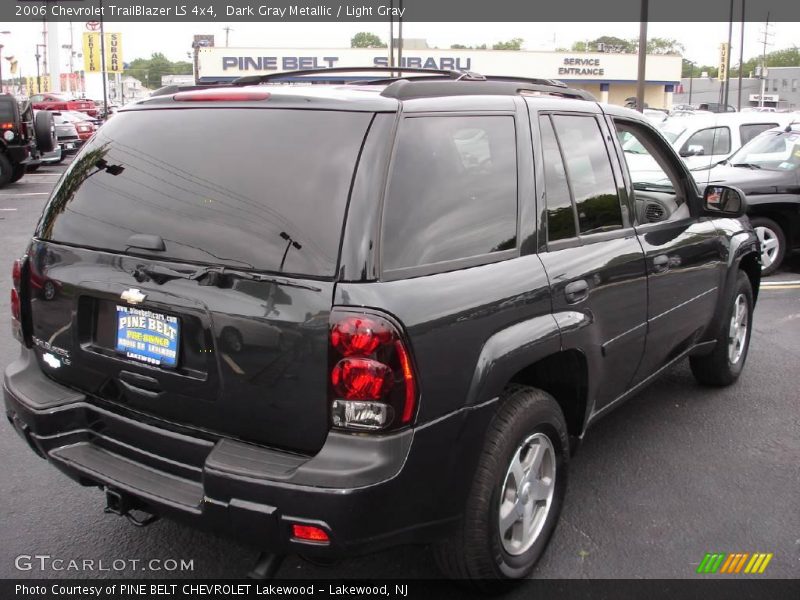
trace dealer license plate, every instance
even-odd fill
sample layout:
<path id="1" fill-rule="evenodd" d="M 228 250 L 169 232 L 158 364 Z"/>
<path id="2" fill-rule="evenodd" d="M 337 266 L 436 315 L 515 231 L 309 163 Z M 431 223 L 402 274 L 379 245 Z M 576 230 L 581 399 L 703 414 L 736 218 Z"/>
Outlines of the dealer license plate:
<path id="1" fill-rule="evenodd" d="M 117 305 L 117 335 L 116 350 L 128 358 L 156 366 L 167 367 L 173 367 L 177 366 L 177 361 L 180 338 L 180 324 L 177 317 L 126 306 Z"/>

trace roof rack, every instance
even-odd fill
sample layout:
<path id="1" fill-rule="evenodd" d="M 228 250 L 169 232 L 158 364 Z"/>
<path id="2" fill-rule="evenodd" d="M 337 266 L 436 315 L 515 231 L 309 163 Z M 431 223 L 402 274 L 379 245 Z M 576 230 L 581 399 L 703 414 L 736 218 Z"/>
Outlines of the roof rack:
<path id="1" fill-rule="evenodd" d="M 448 69 L 436 69 L 383 66 L 378 67 L 338 67 L 288 71 L 260 75 L 244 76 L 236 79 L 231 83 L 238 86 L 258 84 L 290 78 L 343 73 L 417 73 L 432 76 L 436 75 L 443 76 L 447 79 L 456 81 L 473 80 L 482 81 L 487 78 L 474 72 Z M 375 81 L 385 82 L 399 80 L 401 76 L 396 77 L 391 76 L 377 80 L 360 81 L 361 84 L 369 84 Z"/>
<path id="2" fill-rule="evenodd" d="M 449 82 L 439 80 L 425 81 L 418 80 L 412 81 L 401 79 L 390 84 L 382 91 L 381 96 L 403 100 L 441 96 L 474 95 L 546 95 L 558 97 L 591 101 L 597 101 L 593 95 L 586 91 L 567 87 L 563 82 L 512 77 L 501 77 L 489 76 L 486 80 Z"/>

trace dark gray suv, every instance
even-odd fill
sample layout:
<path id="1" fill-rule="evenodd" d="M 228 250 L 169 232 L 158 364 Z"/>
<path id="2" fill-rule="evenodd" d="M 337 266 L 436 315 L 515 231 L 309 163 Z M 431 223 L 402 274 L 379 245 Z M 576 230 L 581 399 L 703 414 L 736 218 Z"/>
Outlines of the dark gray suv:
<path id="1" fill-rule="evenodd" d="M 272 575 L 287 552 L 322 558 L 361 553 L 403 543 L 434 543 L 445 574 L 481 581 L 523 579 L 544 551 L 565 500 L 568 459 L 589 426 L 685 357 L 702 384 L 725 385 L 735 382 L 745 364 L 760 274 L 758 241 L 745 217 L 745 196 L 734 187 L 710 187 L 702 195 L 675 152 L 638 112 L 596 103 L 590 95 L 552 81 L 437 72 L 352 85 L 275 87 L 251 78 L 231 87 L 182 91 L 154 97 L 122 110 L 85 145 L 57 185 L 23 257 L 13 265 L 12 324 L 22 355 L 5 370 L 4 390 L 7 418 L 35 452 L 80 484 L 104 489 L 109 510 L 145 524 L 162 515 L 235 536 L 265 550 L 253 574 Z M 652 182 L 631 183 L 619 136 L 635 136 L 663 171 Z"/>

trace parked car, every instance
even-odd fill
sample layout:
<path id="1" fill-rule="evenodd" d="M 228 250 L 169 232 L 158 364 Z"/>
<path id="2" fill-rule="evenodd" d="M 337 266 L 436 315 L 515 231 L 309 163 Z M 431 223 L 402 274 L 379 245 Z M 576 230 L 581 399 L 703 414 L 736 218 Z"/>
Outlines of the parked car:
<path id="1" fill-rule="evenodd" d="M 748 199 L 748 215 L 761 242 L 761 255 L 762 275 L 770 275 L 778 269 L 787 255 L 800 247 L 800 123 L 781 128 L 774 128 L 762 133 L 720 164 L 712 169 L 693 173 L 700 185 L 735 185 L 746 192 Z"/>
<path id="2" fill-rule="evenodd" d="M 643 114 L 652 124 L 657 126 L 667 120 L 669 114 L 667 111 L 658 109 L 645 108 L 642 112 Z"/>
<path id="3" fill-rule="evenodd" d="M 367 552 L 398 544 L 431 543 L 444 573 L 479 584 L 525 578 L 544 551 L 564 506 L 569 458 L 589 426 L 685 357 L 702 384 L 721 386 L 737 381 L 746 360 L 760 275 L 757 237 L 745 218 L 745 194 L 717 184 L 701 192 L 675 151 L 639 112 L 597 103 L 590 94 L 549 80 L 486 78 L 473 73 L 433 71 L 430 80 L 386 79 L 356 86 L 287 86 L 268 83 L 304 72 L 243 78 L 236 86 L 155 96 L 124 108 L 84 146 L 56 187 L 24 255 L 13 264 L 12 327 L 22 353 L 5 371 L 4 394 L 8 419 L 33 450 L 79 483 L 103 488 L 108 510 L 146 524 L 162 514 L 235 536 L 264 550 L 254 573 L 273 574 L 287 552 L 321 559 Z M 663 169 L 657 181 L 631 181 L 619 137 L 635 137 Z M 209 146 L 207 123 L 225 119 Z M 224 340 L 226 326 L 241 332 Z"/>
<path id="4" fill-rule="evenodd" d="M 90 116 L 94 117 L 98 115 L 97 107 L 90 100 L 75 98 L 69 94 L 63 93 L 39 93 L 31 96 L 30 101 L 33 105 L 33 109 L 54 111 L 57 110 L 72 110 L 85 113 Z"/>
<path id="5" fill-rule="evenodd" d="M 79 142 L 82 143 L 89 139 L 93 135 L 97 128 L 94 123 L 83 116 L 83 113 L 77 113 L 70 111 L 63 111 L 59 112 L 54 112 L 54 118 L 57 123 L 72 125 L 77 133 Z"/>
<path id="6" fill-rule="evenodd" d="M 29 164 L 35 163 L 41 159 L 43 153 L 52 152 L 55 147 L 55 130 L 51 115 L 47 113 L 35 114 L 29 102 L 19 103 L 14 96 L 0 93 L 0 188 L 23 177 Z"/>
<path id="7" fill-rule="evenodd" d="M 702 111 L 706 111 L 716 113 L 737 112 L 736 108 L 730 105 L 726 105 L 721 103 L 716 103 L 711 102 L 707 103 L 698 103 L 698 110 Z"/>
<path id="8" fill-rule="evenodd" d="M 788 124 L 791 120 L 791 116 L 772 113 L 755 113 L 705 114 L 699 113 L 693 116 L 681 117 L 671 117 L 659 125 L 659 131 L 675 149 L 691 170 L 708 168 L 725 159 L 760 133 L 774 127 Z M 659 168 L 649 155 L 644 156 L 639 153 L 641 145 L 633 138 L 624 145 L 630 170 L 638 173 L 659 172 Z"/>

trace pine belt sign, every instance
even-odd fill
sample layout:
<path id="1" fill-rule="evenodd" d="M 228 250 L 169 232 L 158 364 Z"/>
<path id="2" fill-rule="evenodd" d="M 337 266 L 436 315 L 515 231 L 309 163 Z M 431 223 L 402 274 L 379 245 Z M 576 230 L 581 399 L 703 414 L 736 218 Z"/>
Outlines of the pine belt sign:
<path id="1" fill-rule="evenodd" d="M 101 45 L 100 32 L 90 31 L 83 33 L 84 70 L 88 73 L 98 73 L 102 72 Z M 105 68 L 106 72 L 115 73 L 121 73 L 123 69 L 122 38 L 120 33 L 104 33 L 105 55 Z"/>

